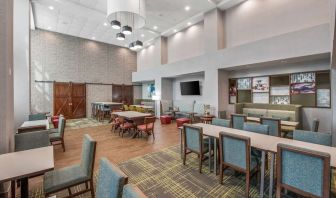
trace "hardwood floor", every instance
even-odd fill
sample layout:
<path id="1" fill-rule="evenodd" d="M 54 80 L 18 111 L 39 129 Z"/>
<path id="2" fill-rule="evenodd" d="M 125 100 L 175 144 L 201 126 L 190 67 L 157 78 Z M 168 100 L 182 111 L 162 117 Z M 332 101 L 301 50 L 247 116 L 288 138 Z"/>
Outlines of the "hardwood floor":
<path id="1" fill-rule="evenodd" d="M 69 130 L 65 130 L 65 145 L 66 151 L 63 153 L 61 146 L 57 146 L 54 148 L 55 166 L 56 169 L 78 163 L 80 162 L 83 135 L 88 134 L 95 140 L 97 141 L 97 147 L 95 165 L 96 170 L 98 167 L 99 159 L 106 156 L 112 163 L 119 163 L 135 157 L 159 150 L 163 148 L 178 144 L 179 142 L 179 137 L 178 130 L 175 123 L 168 125 L 162 125 L 158 119 L 155 124 L 155 142 L 151 136 L 147 139 L 146 135 L 140 138 L 131 139 L 129 135 L 125 134 L 123 139 L 118 135 L 118 131 L 115 133 L 111 132 L 111 125 Z"/>

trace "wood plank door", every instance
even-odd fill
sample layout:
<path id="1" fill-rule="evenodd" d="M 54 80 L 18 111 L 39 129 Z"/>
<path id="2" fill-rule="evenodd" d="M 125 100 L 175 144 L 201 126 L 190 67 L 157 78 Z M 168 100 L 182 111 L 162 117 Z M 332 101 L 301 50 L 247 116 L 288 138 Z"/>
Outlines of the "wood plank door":
<path id="1" fill-rule="evenodd" d="M 134 99 L 133 96 L 133 85 L 124 85 L 123 88 L 123 100 L 126 104 L 130 105 L 133 104 Z"/>
<path id="2" fill-rule="evenodd" d="M 118 85 L 114 84 L 112 86 L 112 100 L 113 102 L 117 102 L 122 103 L 123 101 L 123 90 L 122 85 Z"/>
<path id="3" fill-rule="evenodd" d="M 123 85 L 113 84 L 112 87 L 112 101 L 115 102 L 123 103 L 128 104 L 128 105 L 133 104 L 133 85 Z"/>
<path id="4" fill-rule="evenodd" d="M 53 102 L 54 106 L 54 115 L 58 115 L 62 114 L 63 115 L 67 118 L 71 118 L 72 114 L 71 113 L 71 84 L 69 83 L 54 82 L 53 94 L 54 98 Z"/>
<path id="5" fill-rule="evenodd" d="M 60 115 L 60 114 L 64 115 L 67 119 L 82 118 L 86 117 L 86 84 L 76 83 L 67 83 L 55 82 L 54 85 L 54 115 Z"/>
<path id="6" fill-rule="evenodd" d="M 86 116 L 86 84 L 78 83 L 72 83 L 71 89 L 72 88 L 71 102 L 71 106 L 72 118 L 85 118 Z"/>

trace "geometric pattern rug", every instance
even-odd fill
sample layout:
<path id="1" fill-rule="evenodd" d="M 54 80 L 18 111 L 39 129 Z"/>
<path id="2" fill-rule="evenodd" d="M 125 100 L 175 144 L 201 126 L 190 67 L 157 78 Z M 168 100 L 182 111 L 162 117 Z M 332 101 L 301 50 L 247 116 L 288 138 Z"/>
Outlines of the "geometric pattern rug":
<path id="1" fill-rule="evenodd" d="M 78 129 L 82 128 L 93 127 L 105 125 L 109 124 L 108 121 L 110 120 L 105 120 L 101 122 L 93 118 L 81 118 L 79 119 L 68 119 L 66 122 L 66 128 L 69 129 Z"/>

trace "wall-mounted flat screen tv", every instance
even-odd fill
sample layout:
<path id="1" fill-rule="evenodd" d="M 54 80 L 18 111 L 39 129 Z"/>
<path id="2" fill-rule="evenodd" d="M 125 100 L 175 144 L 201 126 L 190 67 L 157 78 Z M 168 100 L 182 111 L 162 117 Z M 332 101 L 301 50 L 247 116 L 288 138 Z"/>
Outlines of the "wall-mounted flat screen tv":
<path id="1" fill-rule="evenodd" d="M 200 85 L 199 81 L 191 81 L 187 82 L 180 82 L 181 95 L 200 95 Z"/>

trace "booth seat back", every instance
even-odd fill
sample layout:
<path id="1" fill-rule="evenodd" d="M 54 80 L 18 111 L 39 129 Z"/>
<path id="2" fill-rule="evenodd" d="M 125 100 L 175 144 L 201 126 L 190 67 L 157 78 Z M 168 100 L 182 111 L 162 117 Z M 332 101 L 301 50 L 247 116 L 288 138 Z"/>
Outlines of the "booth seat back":
<path id="1" fill-rule="evenodd" d="M 174 108 L 178 108 L 180 110 L 178 111 L 185 112 L 193 112 L 194 110 L 194 105 L 195 101 L 181 100 L 174 100 L 173 102 L 173 106 Z"/>
<path id="2" fill-rule="evenodd" d="M 267 113 L 267 117 L 281 119 L 279 120 L 290 121 L 296 121 L 296 118 L 295 111 L 291 111 L 275 110 L 268 110 Z"/>
<path id="3" fill-rule="evenodd" d="M 265 109 L 261 109 L 247 108 L 243 108 L 243 114 L 249 117 L 266 117 L 267 115 L 267 110 Z"/>

